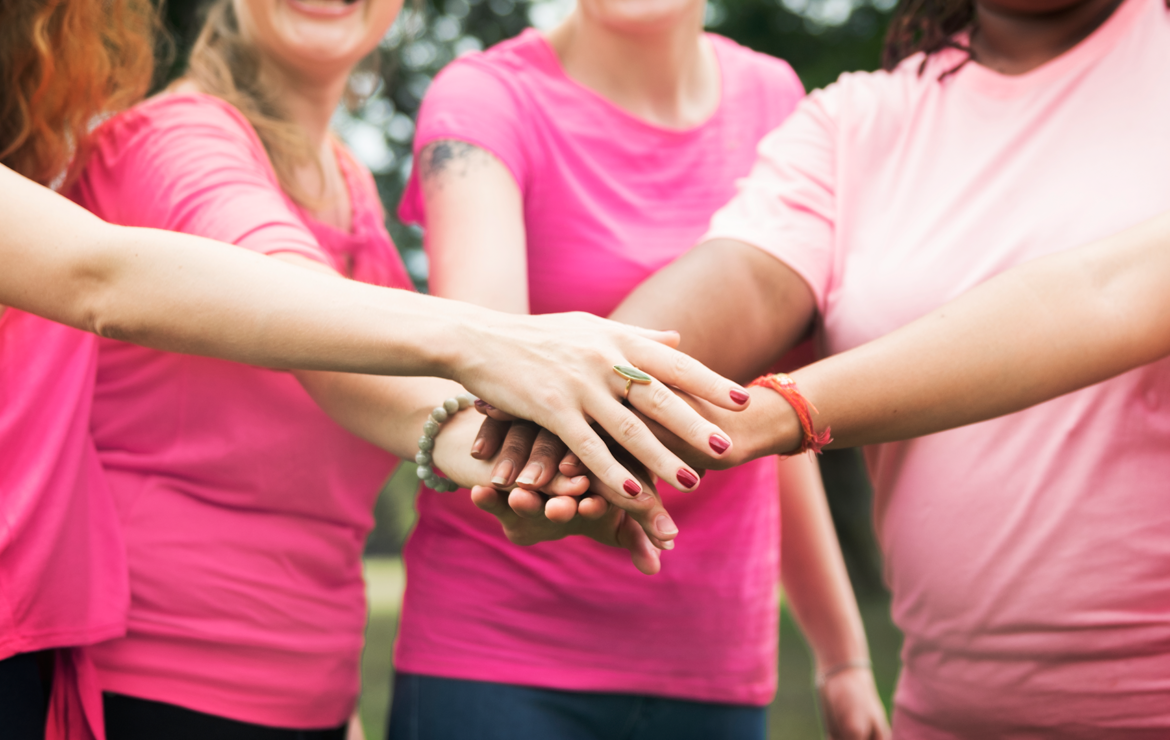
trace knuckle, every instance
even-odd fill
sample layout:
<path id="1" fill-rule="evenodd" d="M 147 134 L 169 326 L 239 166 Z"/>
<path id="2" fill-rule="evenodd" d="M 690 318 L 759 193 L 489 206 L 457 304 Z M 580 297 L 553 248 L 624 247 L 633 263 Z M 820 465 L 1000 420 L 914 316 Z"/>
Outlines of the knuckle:
<path id="1" fill-rule="evenodd" d="M 660 383 L 654 385 L 650 401 L 654 409 L 661 411 L 666 410 L 675 399 L 673 392 L 666 386 Z"/>
<path id="2" fill-rule="evenodd" d="M 696 364 L 695 360 L 685 353 L 674 351 L 673 353 L 672 366 L 677 378 L 688 375 L 692 372 Z"/>
<path id="3" fill-rule="evenodd" d="M 631 414 L 626 414 L 620 420 L 617 431 L 618 439 L 623 443 L 627 443 L 640 437 L 644 427 L 641 421 L 635 416 Z"/>

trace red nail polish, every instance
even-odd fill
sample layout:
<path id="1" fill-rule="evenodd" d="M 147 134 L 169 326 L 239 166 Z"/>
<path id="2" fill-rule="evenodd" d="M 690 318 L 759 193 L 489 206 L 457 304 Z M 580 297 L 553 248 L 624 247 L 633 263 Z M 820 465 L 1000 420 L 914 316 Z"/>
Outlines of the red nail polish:
<path id="1" fill-rule="evenodd" d="M 732 389 L 729 394 L 734 403 L 742 405 L 748 402 L 750 396 L 746 393 L 737 389 Z"/>
<path id="2" fill-rule="evenodd" d="M 690 470 L 683 468 L 678 470 L 677 477 L 678 481 L 686 488 L 693 488 L 698 482 L 698 478 Z"/>
<path id="3" fill-rule="evenodd" d="M 631 479 L 627 479 L 623 484 L 623 488 L 626 493 L 632 497 L 635 497 L 642 492 L 641 486 L 635 481 Z"/>
<path id="4" fill-rule="evenodd" d="M 712 434 L 709 439 L 709 443 L 711 447 L 717 454 L 721 454 L 727 450 L 730 445 L 730 441 L 717 434 Z"/>

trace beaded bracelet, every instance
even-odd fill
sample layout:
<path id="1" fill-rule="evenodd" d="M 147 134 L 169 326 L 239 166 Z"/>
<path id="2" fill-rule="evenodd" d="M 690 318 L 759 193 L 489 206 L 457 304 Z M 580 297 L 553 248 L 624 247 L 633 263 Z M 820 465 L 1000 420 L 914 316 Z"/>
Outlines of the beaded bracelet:
<path id="1" fill-rule="evenodd" d="M 819 455 L 824 446 L 832 442 L 829 427 L 817 435 L 812 419 L 812 413 L 817 410 L 800 392 L 794 380 L 786 373 L 764 375 L 751 382 L 748 387 L 759 386 L 769 387 L 781 395 L 790 405 L 797 415 L 802 429 L 802 441 L 800 446 L 789 455 L 796 455 L 810 450 Z"/>
<path id="2" fill-rule="evenodd" d="M 433 465 L 433 451 L 436 437 L 442 425 L 458 412 L 471 406 L 476 400 L 474 396 L 465 392 L 447 399 L 433 410 L 423 426 L 423 434 L 419 440 L 419 451 L 414 458 L 417 465 L 417 476 L 424 485 L 437 492 L 446 493 L 456 491 L 460 487 L 448 478 L 440 478 Z"/>

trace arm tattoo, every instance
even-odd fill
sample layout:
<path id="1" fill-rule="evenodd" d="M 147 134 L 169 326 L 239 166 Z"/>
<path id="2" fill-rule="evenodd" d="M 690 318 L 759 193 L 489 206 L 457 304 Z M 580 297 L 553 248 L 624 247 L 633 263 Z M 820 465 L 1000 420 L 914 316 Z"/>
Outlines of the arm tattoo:
<path id="1" fill-rule="evenodd" d="M 466 142 L 455 140 L 439 140 L 426 146 L 420 154 L 420 174 L 425 186 L 440 186 L 447 177 L 464 177 L 472 171 L 490 161 L 492 155 L 480 148 Z"/>

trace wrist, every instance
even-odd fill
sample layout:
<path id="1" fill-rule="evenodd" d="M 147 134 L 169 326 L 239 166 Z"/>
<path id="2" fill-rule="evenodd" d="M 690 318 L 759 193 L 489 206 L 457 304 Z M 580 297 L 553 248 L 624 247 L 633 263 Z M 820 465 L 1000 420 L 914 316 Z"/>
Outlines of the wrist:
<path id="1" fill-rule="evenodd" d="M 814 686 L 819 690 L 824 688 L 827 683 L 837 676 L 856 671 L 872 674 L 872 664 L 868 656 L 833 663 L 821 668 L 819 660 L 814 679 Z"/>
<path id="2" fill-rule="evenodd" d="M 746 429 L 743 442 L 736 438 L 737 445 L 744 444 L 747 460 L 773 455 L 790 455 L 800 446 L 803 434 L 798 416 L 790 404 L 781 396 L 770 389 L 757 386 L 748 389 L 752 397 L 750 408 L 736 414 L 736 418 L 744 417 Z"/>

